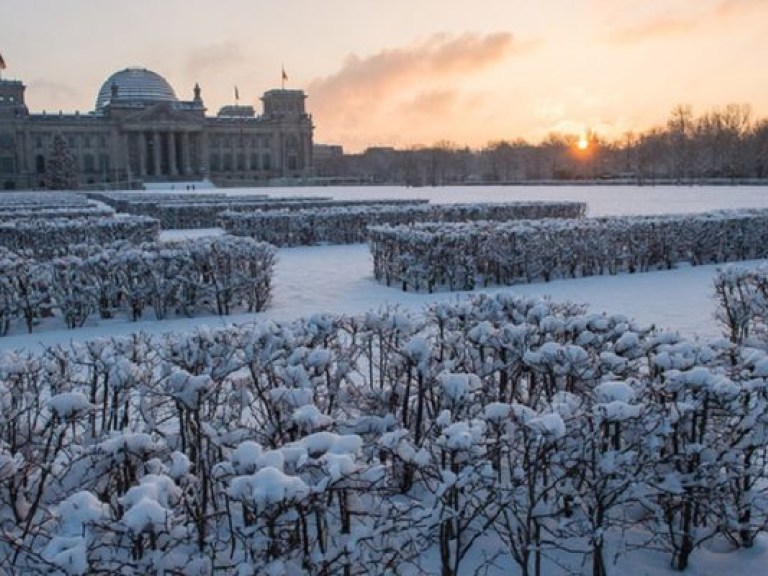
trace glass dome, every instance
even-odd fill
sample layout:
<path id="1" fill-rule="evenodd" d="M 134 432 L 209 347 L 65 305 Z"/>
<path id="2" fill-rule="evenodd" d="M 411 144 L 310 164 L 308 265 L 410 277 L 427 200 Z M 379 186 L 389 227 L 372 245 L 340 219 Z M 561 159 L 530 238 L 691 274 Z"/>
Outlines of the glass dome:
<path id="1" fill-rule="evenodd" d="M 139 103 L 172 102 L 178 101 L 174 91 L 170 84 L 160 75 L 144 68 L 133 67 L 124 69 L 111 75 L 102 85 L 99 91 L 96 102 L 96 111 L 100 112 L 112 99 L 112 88 L 114 84 L 117 88 L 117 99 L 122 103 Z"/>

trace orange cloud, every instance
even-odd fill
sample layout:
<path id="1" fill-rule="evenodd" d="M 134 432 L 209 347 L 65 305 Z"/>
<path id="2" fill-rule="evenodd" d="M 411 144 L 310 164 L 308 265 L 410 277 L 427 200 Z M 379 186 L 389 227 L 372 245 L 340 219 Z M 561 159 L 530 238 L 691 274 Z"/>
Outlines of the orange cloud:
<path id="1" fill-rule="evenodd" d="M 629 27 L 618 31 L 611 35 L 611 39 L 616 42 L 626 44 L 642 42 L 649 40 L 653 40 L 681 35 L 690 31 L 695 27 L 696 23 L 692 19 L 687 19 L 668 17 L 664 17 L 642 23 L 636 26 Z"/>
<path id="2" fill-rule="evenodd" d="M 460 86 L 468 76 L 486 70 L 510 56 L 533 49 L 534 43 L 515 43 L 510 33 L 479 35 L 470 33 L 457 36 L 439 34 L 408 46 L 386 49 L 367 57 L 350 55 L 336 74 L 314 80 L 308 84 L 307 91 L 321 137 L 340 138 L 349 143 L 351 133 L 366 138 L 381 137 L 384 132 L 400 133 L 413 127 L 413 122 L 425 120 L 424 124 L 435 125 L 435 118 L 454 111 L 461 96 Z"/>
<path id="3" fill-rule="evenodd" d="M 677 15 L 673 16 L 669 14 L 645 21 L 637 25 L 631 25 L 610 34 L 609 38 L 617 43 L 628 44 L 673 37 L 682 35 L 703 27 L 723 27 L 724 19 L 743 18 L 750 18 L 757 14 L 766 12 L 768 5 L 764 0 L 722 0 L 717 3 L 708 7 L 700 2 L 692 2 L 683 15 L 678 11 Z"/>
<path id="4" fill-rule="evenodd" d="M 764 0 L 723 0 L 714 8 L 713 12 L 715 16 L 720 17 L 737 15 L 748 15 L 755 11 L 765 11 L 767 7 Z"/>
<path id="5" fill-rule="evenodd" d="M 458 95 L 456 91 L 452 90 L 434 90 L 427 92 L 419 93 L 411 100 L 402 104 L 399 108 L 400 113 L 412 118 L 418 118 L 426 116 L 433 118 L 450 114 L 454 111 L 458 101 Z"/>
<path id="6" fill-rule="evenodd" d="M 470 33 L 453 39 L 442 34 L 433 36 L 424 42 L 403 48 L 387 49 L 366 58 L 350 55 L 339 72 L 334 75 L 312 81 L 308 87 L 319 102 L 340 96 L 352 96 L 367 97 L 373 95 L 380 96 L 408 82 L 436 76 L 443 77 L 475 71 L 499 60 L 512 51 L 512 36 L 507 33 L 499 33 L 481 37 Z"/>

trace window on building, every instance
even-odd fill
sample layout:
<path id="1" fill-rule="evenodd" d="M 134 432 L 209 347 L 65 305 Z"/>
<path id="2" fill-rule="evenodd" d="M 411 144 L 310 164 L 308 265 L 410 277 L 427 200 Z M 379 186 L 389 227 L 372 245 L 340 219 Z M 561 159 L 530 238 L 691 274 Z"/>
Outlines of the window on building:
<path id="1" fill-rule="evenodd" d="M 214 153 L 210 155 L 210 170 L 214 172 L 217 172 L 221 170 L 220 162 L 220 158 L 218 154 Z"/>
<path id="2" fill-rule="evenodd" d="M 106 154 L 101 154 L 99 157 L 99 172 L 105 175 L 109 173 L 110 167 L 110 157 Z"/>
<path id="3" fill-rule="evenodd" d="M 14 148 L 14 138 L 12 133 L 0 133 L 0 149 L 10 149 Z"/>
<path id="4" fill-rule="evenodd" d="M 231 154 L 225 154 L 223 157 L 223 170 L 226 171 L 231 171 L 233 168 L 233 159 Z"/>
<path id="5" fill-rule="evenodd" d="M 94 156 L 90 154 L 86 154 L 83 158 L 83 169 L 85 173 L 90 174 L 95 173 L 95 161 Z"/>
<path id="6" fill-rule="evenodd" d="M 270 170 L 271 168 L 271 157 L 269 153 L 266 153 L 262 155 L 262 169 L 265 170 Z"/>
<path id="7" fill-rule="evenodd" d="M 13 157 L 0 157 L 0 173 L 14 173 L 15 171 L 14 161 Z"/>
<path id="8" fill-rule="evenodd" d="M 241 171 L 246 169 L 245 168 L 245 154 L 241 153 L 240 152 L 237 156 L 237 169 Z"/>
<path id="9" fill-rule="evenodd" d="M 259 168 L 259 154 L 257 153 L 252 153 L 251 156 L 251 169 L 254 170 L 258 170 Z"/>
<path id="10" fill-rule="evenodd" d="M 82 137 L 83 147 L 86 148 L 91 148 L 91 138 L 89 135 L 85 135 Z"/>
<path id="11" fill-rule="evenodd" d="M 42 135 L 36 135 L 35 138 L 35 147 L 39 149 L 43 148 L 44 146 L 44 139 Z"/>
<path id="12" fill-rule="evenodd" d="M 35 158 L 35 166 L 37 174 L 45 174 L 46 164 L 45 157 L 39 153 Z"/>

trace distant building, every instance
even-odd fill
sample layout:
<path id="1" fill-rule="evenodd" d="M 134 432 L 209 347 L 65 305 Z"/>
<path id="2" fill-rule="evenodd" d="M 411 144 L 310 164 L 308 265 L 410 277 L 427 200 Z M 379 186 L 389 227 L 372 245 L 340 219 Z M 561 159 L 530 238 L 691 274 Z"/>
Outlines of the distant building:
<path id="1" fill-rule="evenodd" d="M 100 88 L 93 112 L 69 114 L 29 113 L 24 98 L 25 86 L 21 81 L 0 79 L 0 189 L 42 188 L 54 134 L 63 135 L 76 159 L 80 186 L 125 188 L 139 187 L 146 182 L 172 182 L 208 178 L 220 185 L 265 183 L 272 179 L 308 178 L 313 173 L 313 123 L 305 108 L 306 96 L 302 90 L 272 89 L 262 95 L 263 113 L 258 116 L 252 106 L 224 106 L 215 117 L 207 116 L 199 85 L 195 85 L 191 101 L 179 100 L 170 84 L 160 74 L 141 68 L 128 68 L 110 75 Z"/>

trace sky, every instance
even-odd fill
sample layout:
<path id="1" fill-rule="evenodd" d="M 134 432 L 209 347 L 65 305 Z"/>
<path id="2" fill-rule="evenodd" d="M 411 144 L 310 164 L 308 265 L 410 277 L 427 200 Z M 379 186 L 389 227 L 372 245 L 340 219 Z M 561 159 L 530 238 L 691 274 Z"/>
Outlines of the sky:
<path id="1" fill-rule="evenodd" d="M 2 78 L 23 80 L 27 86 L 26 99 L 31 112 L 92 111 L 99 88 L 111 73 L 132 66 L 146 67 L 166 77 L 180 99 L 190 100 L 197 81 L 210 114 L 235 101 L 235 86 L 242 104 L 251 104 L 261 111 L 260 96 L 267 90 L 280 87 L 283 67 L 288 77 L 285 88 L 304 89 L 315 126 L 315 143 L 341 144 L 350 153 L 372 146 L 426 146 L 443 143 L 479 148 L 496 141 L 522 138 L 536 143 L 552 132 L 578 134 L 589 131 L 609 140 L 664 124 L 673 108 L 686 103 L 697 115 L 731 104 L 749 104 L 756 119 L 768 116 L 768 80 L 765 73 L 768 50 L 768 0 L 385 0 L 41 0 L 0 0 L 0 52 L 7 65 Z"/>

